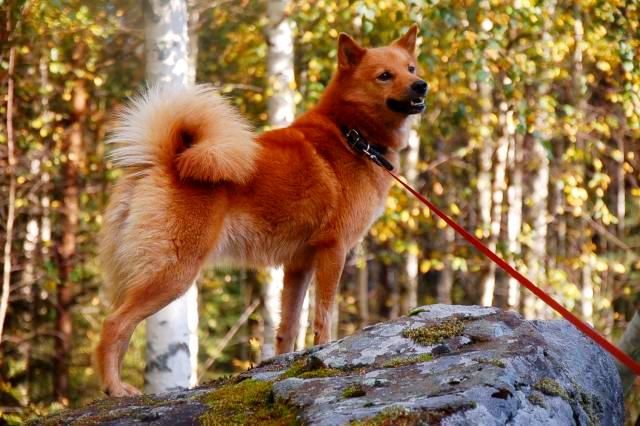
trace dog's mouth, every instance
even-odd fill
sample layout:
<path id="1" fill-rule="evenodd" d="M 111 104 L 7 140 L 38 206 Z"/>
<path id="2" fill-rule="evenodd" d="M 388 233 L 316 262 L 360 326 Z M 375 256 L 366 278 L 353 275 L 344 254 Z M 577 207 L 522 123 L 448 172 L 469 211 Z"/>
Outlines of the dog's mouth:
<path id="1" fill-rule="evenodd" d="M 405 114 L 407 115 L 416 114 L 423 112 L 425 108 L 425 97 L 413 97 L 405 99 L 400 100 L 391 98 L 386 99 L 386 104 L 388 108 L 395 112 Z"/>

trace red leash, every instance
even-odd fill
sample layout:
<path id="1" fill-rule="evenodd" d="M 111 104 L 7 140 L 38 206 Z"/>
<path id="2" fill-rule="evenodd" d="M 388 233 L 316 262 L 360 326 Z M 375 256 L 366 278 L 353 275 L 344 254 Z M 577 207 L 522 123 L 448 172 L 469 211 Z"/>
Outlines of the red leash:
<path id="1" fill-rule="evenodd" d="M 433 212 L 443 220 L 470 243 L 500 267 L 546 303 L 562 316 L 613 356 L 637 375 L 640 375 L 640 364 L 601 335 L 590 326 L 581 320 L 528 279 L 495 253 L 487 247 L 478 239 L 466 230 L 433 204 L 426 198 L 402 180 L 390 170 L 384 169 L 407 190 L 417 198 Z"/>

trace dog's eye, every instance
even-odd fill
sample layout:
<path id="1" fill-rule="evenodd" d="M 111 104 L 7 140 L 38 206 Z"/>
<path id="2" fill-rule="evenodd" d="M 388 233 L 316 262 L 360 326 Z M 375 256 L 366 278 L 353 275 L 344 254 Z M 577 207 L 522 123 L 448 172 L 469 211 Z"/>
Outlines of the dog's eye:
<path id="1" fill-rule="evenodd" d="M 377 76 L 377 79 L 381 81 L 387 81 L 392 79 L 393 77 L 393 76 L 390 72 L 386 71 L 383 72 Z"/>
<path id="2" fill-rule="evenodd" d="M 414 66 L 410 65 L 408 68 L 408 71 L 413 74 L 414 72 L 415 74 L 415 70 L 416 70 Z"/>

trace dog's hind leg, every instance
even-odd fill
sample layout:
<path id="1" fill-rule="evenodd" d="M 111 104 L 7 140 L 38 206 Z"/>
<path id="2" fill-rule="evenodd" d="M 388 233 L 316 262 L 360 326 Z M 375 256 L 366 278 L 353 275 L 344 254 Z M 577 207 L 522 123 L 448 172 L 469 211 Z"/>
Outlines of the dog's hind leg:
<path id="1" fill-rule="evenodd" d="M 96 365 L 105 393 L 111 396 L 124 396 L 140 393 L 134 387 L 121 381 L 120 376 L 120 365 L 128 347 L 129 341 L 136 326 L 147 317 L 155 313 L 185 293 L 197 275 L 200 265 L 194 264 L 187 265 L 179 264 L 166 268 L 152 277 L 141 277 L 125 289 L 118 307 L 104 320 L 100 341 L 96 349 Z"/>
<path id="2" fill-rule="evenodd" d="M 293 346 L 300 327 L 300 317 L 301 309 L 304 299 L 311 277 L 313 269 L 312 259 L 302 258 L 296 262 L 285 266 L 284 283 L 282 294 L 281 307 L 281 319 L 277 334 L 276 349 L 276 353 L 280 354 L 293 351 Z"/>

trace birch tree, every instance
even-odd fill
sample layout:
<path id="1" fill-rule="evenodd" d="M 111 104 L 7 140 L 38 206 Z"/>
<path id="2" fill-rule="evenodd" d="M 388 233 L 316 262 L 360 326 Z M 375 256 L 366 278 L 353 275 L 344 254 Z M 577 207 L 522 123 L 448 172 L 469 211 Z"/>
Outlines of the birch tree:
<path id="1" fill-rule="evenodd" d="M 523 158 L 522 139 L 521 135 L 514 135 L 510 140 L 508 156 L 509 160 L 510 174 L 509 186 L 507 190 L 508 207 L 507 214 L 507 237 L 508 251 L 512 261 L 517 265 L 522 251 L 522 246 L 519 238 L 522 230 L 523 212 Z M 514 278 L 509 276 L 507 283 L 507 306 L 511 309 L 517 310 L 520 305 L 520 283 Z M 507 124 L 513 127 L 513 121 Z"/>
<path id="2" fill-rule="evenodd" d="M 15 167 L 16 163 L 15 152 L 15 146 L 13 125 L 14 81 L 14 73 L 16 49 L 12 46 L 9 52 L 9 65 L 7 82 L 6 111 L 6 131 L 8 168 L 7 173 L 9 180 L 9 186 L 8 203 L 5 227 L 6 236 L 4 245 L 3 258 L 3 268 L 2 291 L 0 298 L 0 343 L 2 340 L 2 336 L 4 324 L 9 302 L 10 282 L 12 267 L 11 253 L 12 249 L 13 229 L 15 217 L 15 208 L 16 188 Z M 6 26 L 9 33 L 11 30 L 11 22 L 8 18 Z"/>
<path id="3" fill-rule="evenodd" d="M 149 393 L 157 393 L 173 389 L 193 387 L 197 382 L 197 352 L 198 348 L 197 333 L 198 312 L 197 305 L 197 290 L 194 284 L 186 294 L 146 320 L 147 335 L 145 381 L 145 391 Z M 189 57 L 188 14 L 185 0 L 144 0 L 146 73 L 149 84 L 188 84 L 195 74 L 189 70 Z"/>
<path id="4" fill-rule="evenodd" d="M 418 255 L 419 249 L 415 244 L 411 244 L 407 252 L 405 262 L 406 285 L 402 312 L 405 313 L 417 306 L 418 302 L 419 259 Z M 418 174 L 418 167 L 420 151 L 420 137 L 418 132 L 419 124 L 419 120 L 416 120 L 413 125 L 408 138 L 408 146 L 405 152 L 404 170 L 404 174 L 409 184 L 415 187 L 417 182 Z"/>
<path id="5" fill-rule="evenodd" d="M 495 144 L 492 139 L 492 129 L 491 118 L 493 106 L 492 91 L 492 78 L 488 62 L 488 49 L 485 48 L 480 54 L 480 70 L 478 80 L 478 85 L 480 113 L 480 123 L 479 127 L 480 145 L 477 183 L 479 212 L 481 221 L 480 228 L 481 237 L 489 238 L 491 234 L 492 194 L 492 162 L 495 149 Z M 481 283 L 481 304 L 488 306 L 492 305 L 495 285 L 495 265 L 491 261 L 488 265 L 488 270 L 482 278 Z M 485 43 L 490 37 L 490 32 L 493 27 L 491 20 L 485 19 L 481 24 L 480 34 Z M 483 0 L 480 4 L 481 8 L 488 11 L 490 7 L 489 1 Z"/>
<path id="6" fill-rule="evenodd" d="M 548 66 L 542 75 L 537 90 L 536 118 L 531 147 L 529 153 L 533 167 L 530 191 L 529 215 L 532 229 L 530 247 L 527 262 L 527 268 L 530 278 L 537 283 L 546 283 L 546 269 L 545 260 L 547 256 L 547 238 L 549 217 L 548 212 L 549 187 L 550 179 L 550 163 L 545 144 L 549 144 L 552 136 L 551 129 L 551 124 L 553 109 L 553 103 L 549 95 L 550 85 L 553 80 Z M 545 1 L 542 6 L 546 16 L 540 41 L 543 61 L 550 61 L 552 42 L 549 32 L 549 20 L 554 15 L 555 1 Z M 538 315 L 537 299 L 531 292 L 525 291 L 523 299 L 523 312 L 526 318 L 532 319 Z"/>
<path id="7" fill-rule="evenodd" d="M 293 121 L 295 113 L 294 90 L 295 81 L 294 76 L 293 36 L 290 22 L 288 16 L 289 0 L 269 0 L 267 6 L 268 23 L 266 30 L 266 35 L 268 48 L 267 61 L 267 74 L 268 78 L 267 97 L 268 119 L 270 127 L 284 127 Z M 276 329 L 280 321 L 280 299 L 284 277 L 283 269 L 269 269 L 268 278 L 262 289 L 264 330 L 263 332 L 262 359 L 271 358 L 275 353 L 275 343 Z M 305 332 L 306 323 L 301 325 L 301 332 Z"/>

